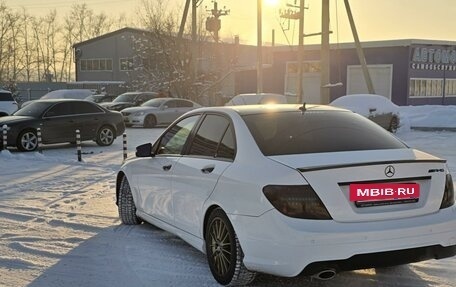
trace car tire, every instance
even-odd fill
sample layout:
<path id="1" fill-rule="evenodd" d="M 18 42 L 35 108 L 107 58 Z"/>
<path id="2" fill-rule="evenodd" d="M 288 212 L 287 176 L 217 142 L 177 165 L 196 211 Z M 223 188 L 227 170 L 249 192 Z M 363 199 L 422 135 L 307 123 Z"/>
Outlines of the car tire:
<path id="1" fill-rule="evenodd" d="M 147 128 L 154 128 L 156 126 L 157 122 L 155 116 L 151 115 L 149 115 L 145 117 L 144 122 L 144 127 Z"/>
<path id="2" fill-rule="evenodd" d="M 388 130 L 392 133 L 396 133 L 398 128 L 399 122 L 398 118 L 395 116 L 393 116 L 390 123 L 390 126 Z"/>
<path id="3" fill-rule="evenodd" d="M 128 225 L 136 225 L 141 223 L 143 220 L 136 215 L 136 208 L 132 194 L 131 189 L 126 176 L 124 176 L 121 181 L 119 189 L 118 208 L 119 217 L 122 223 Z"/>
<path id="4" fill-rule="evenodd" d="M 38 147 L 38 139 L 36 131 L 32 129 L 26 129 L 20 133 L 17 139 L 16 143 L 17 149 L 24 152 L 28 152 L 35 151 Z"/>
<path id="5" fill-rule="evenodd" d="M 114 141 L 115 137 L 114 129 L 112 127 L 108 126 L 102 126 L 99 130 L 97 134 L 96 143 L 101 146 L 108 146 L 112 145 L 113 141 Z"/>
<path id="6" fill-rule="evenodd" d="M 256 273 L 248 270 L 243 263 L 243 259 L 244 255 L 238 239 L 233 227 L 224 211 L 220 208 L 216 208 L 210 215 L 206 227 L 205 239 L 206 247 L 206 253 L 209 266 L 212 274 L 218 283 L 231 286 L 244 285 L 251 283 L 255 279 Z"/>

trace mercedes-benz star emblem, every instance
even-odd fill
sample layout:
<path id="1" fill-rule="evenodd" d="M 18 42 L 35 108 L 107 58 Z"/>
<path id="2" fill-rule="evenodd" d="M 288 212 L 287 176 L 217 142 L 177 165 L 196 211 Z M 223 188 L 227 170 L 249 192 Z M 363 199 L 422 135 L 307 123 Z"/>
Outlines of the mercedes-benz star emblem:
<path id="1" fill-rule="evenodd" d="M 385 174 L 387 177 L 391 177 L 394 176 L 395 172 L 395 168 L 391 165 L 390 165 L 386 167 L 385 170 Z"/>

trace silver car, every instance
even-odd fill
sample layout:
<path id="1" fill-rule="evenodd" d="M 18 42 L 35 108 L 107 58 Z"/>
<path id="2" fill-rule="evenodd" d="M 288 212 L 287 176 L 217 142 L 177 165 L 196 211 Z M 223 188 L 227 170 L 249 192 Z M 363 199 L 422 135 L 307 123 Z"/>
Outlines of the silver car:
<path id="1" fill-rule="evenodd" d="M 371 120 L 390 132 L 395 133 L 400 125 L 399 116 L 399 107 L 393 103 L 387 98 L 381 95 L 365 94 L 354 94 L 340 97 L 331 102 L 330 105 L 350 110 L 363 116 Z"/>
<path id="2" fill-rule="evenodd" d="M 124 118 L 125 125 L 128 126 L 139 125 L 144 127 L 151 128 L 160 125 L 167 125 L 171 123 L 180 116 L 187 112 L 196 108 L 201 107 L 199 104 L 189 100 L 172 98 L 157 98 L 148 101 L 138 107 L 134 107 L 123 109 L 121 112 Z"/>

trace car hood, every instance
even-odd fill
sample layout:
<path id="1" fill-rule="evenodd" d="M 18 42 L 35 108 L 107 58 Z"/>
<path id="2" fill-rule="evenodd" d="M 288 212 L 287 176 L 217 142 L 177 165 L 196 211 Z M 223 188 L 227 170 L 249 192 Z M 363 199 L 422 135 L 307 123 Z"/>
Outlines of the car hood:
<path id="1" fill-rule="evenodd" d="M 119 111 L 125 108 L 127 108 L 132 106 L 135 104 L 128 102 L 107 102 L 105 103 L 101 103 L 100 105 L 108 109 L 116 110 Z"/>
<path id="2" fill-rule="evenodd" d="M 4 125 L 10 125 L 16 123 L 23 122 L 31 120 L 35 119 L 34 118 L 29 116 L 6 116 L 4 117 L 0 117 L 0 127 Z"/>
<path id="3" fill-rule="evenodd" d="M 141 106 L 139 107 L 131 107 L 123 109 L 122 112 L 134 113 L 143 111 L 146 112 L 156 111 L 159 110 L 155 107 L 149 107 Z"/>
<path id="4" fill-rule="evenodd" d="M 441 159 L 432 155 L 413 149 L 403 148 L 405 149 L 372 150 L 324 153 L 289 155 L 269 156 L 270 159 L 288 166 L 292 168 L 302 170 L 332 168 L 340 166 L 359 165 L 377 163 L 382 163 L 404 161 L 427 160 L 441 160 Z"/>
<path id="5" fill-rule="evenodd" d="M 132 105 L 132 103 L 128 102 L 103 102 L 105 103 L 100 103 L 101 106 L 106 107 L 120 106 L 125 105 Z"/>

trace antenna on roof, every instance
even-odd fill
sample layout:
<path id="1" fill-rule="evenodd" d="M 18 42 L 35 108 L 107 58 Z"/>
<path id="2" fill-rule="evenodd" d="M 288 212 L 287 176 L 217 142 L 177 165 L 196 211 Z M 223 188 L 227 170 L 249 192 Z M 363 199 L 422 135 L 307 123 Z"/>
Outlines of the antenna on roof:
<path id="1" fill-rule="evenodd" d="M 306 103 L 304 102 L 302 106 L 299 107 L 299 111 L 300 109 L 303 114 L 307 109 L 306 108 Z"/>

